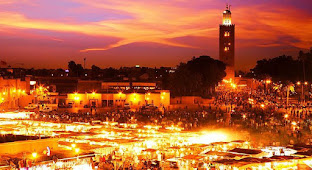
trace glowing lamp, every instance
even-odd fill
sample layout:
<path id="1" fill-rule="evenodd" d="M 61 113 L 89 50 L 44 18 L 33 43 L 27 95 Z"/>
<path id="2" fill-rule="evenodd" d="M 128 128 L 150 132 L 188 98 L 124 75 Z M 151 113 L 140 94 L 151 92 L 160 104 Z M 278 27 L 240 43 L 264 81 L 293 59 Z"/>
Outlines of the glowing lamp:
<path id="1" fill-rule="evenodd" d="M 35 152 L 32 153 L 32 158 L 35 159 L 37 158 L 38 154 Z"/>
<path id="2" fill-rule="evenodd" d="M 75 148 L 75 153 L 77 153 L 77 155 L 80 151 L 80 149 L 79 148 Z"/>
<path id="3" fill-rule="evenodd" d="M 136 101 L 137 100 L 136 95 L 136 93 L 133 93 L 133 101 Z"/>
<path id="4" fill-rule="evenodd" d="M 36 83 L 36 81 L 30 81 L 30 85 L 35 85 Z"/>
<path id="5" fill-rule="evenodd" d="M 237 86 L 236 84 L 232 83 L 231 82 L 231 87 L 235 89 Z"/>

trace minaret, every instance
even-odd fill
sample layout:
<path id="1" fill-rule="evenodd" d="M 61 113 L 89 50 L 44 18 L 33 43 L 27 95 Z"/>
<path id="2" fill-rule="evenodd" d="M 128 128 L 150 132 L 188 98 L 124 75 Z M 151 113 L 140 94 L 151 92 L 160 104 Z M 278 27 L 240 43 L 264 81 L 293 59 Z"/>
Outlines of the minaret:
<path id="1" fill-rule="evenodd" d="M 219 34 L 219 59 L 226 64 L 226 75 L 225 79 L 230 80 L 234 80 L 235 74 L 234 60 L 235 52 L 235 26 L 231 21 L 231 13 L 230 9 L 228 5 L 226 5 L 226 9 L 223 13 L 223 21 L 221 25 L 220 23 Z"/>

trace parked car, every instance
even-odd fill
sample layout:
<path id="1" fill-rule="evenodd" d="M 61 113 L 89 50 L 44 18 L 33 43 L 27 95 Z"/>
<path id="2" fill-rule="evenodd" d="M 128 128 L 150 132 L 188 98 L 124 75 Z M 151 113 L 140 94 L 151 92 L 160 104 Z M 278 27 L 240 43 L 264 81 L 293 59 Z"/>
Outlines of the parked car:
<path id="1" fill-rule="evenodd" d="M 124 105 L 124 109 L 130 109 L 130 104 L 129 103 L 125 103 Z"/>
<path id="2" fill-rule="evenodd" d="M 38 108 L 38 105 L 36 104 L 31 104 L 31 103 L 23 108 L 25 108 L 25 109 L 29 110 L 33 110 Z"/>
<path id="3" fill-rule="evenodd" d="M 154 104 L 147 104 L 141 108 L 144 110 L 157 110 L 158 108 L 159 107 L 152 105 Z"/>
<path id="4" fill-rule="evenodd" d="M 44 106 L 40 108 L 39 111 L 42 112 L 52 112 L 53 111 L 52 107 L 46 106 Z"/>

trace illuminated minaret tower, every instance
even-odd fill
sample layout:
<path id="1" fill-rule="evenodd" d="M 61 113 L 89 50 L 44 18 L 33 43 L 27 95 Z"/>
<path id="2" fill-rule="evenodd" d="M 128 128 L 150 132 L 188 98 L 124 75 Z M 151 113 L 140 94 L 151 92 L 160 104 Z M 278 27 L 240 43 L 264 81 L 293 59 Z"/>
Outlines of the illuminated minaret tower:
<path id="1" fill-rule="evenodd" d="M 235 46 L 235 26 L 231 21 L 231 13 L 230 9 L 228 5 L 226 5 L 226 9 L 223 13 L 223 22 L 220 26 L 219 31 L 219 59 L 226 64 L 226 74 L 227 74 L 225 79 L 230 80 L 228 79 L 234 80 L 235 75 L 234 66 Z"/>

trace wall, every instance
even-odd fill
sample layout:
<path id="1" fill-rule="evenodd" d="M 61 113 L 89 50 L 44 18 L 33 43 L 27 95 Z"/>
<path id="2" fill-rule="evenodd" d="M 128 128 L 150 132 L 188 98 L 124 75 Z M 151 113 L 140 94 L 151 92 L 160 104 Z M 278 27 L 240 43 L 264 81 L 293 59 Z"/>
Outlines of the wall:
<path id="1" fill-rule="evenodd" d="M 12 108 L 16 108 L 20 107 L 19 103 L 20 104 L 22 100 L 22 97 L 24 97 L 28 95 L 30 90 L 29 77 L 26 77 L 26 81 L 22 81 L 19 79 L 3 79 L 1 76 L 0 78 L 0 107 L 4 109 Z M 23 107 L 24 105 L 20 106 Z"/>
<path id="2" fill-rule="evenodd" d="M 94 102 L 96 107 L 107 107 L 107 102 L 109 107 L 115 107 L 119 106 L 123 107 L 127 102 L 129 104 L 131 108 L 139 108 L 146 105 L 147 104 L 152 104 L 160 108 L 167 107 L 170 105 L 170 92 L 168 91 L 153 91 L 155 92 L 141 93 L 127 93 L 125 94 L 120 92 L 118 93 L 71 93 L 67 95 L 66 104 L 70 103 L 74 103 L 73 107 L 78 107 L 82 108 L 86 105 L 91 106 L 93 101 Z"/>
<path id="3" fill-rule="evenodd" d="M 100 91 L 101 89 L 101 83 L 102 83 L 101 81 L 87 80 L 79 80 L 78 83 L 77 87 L 77 91 L 81 93 L 84 92 L 90 92 L 88 93 L 95 91 Z"/>

